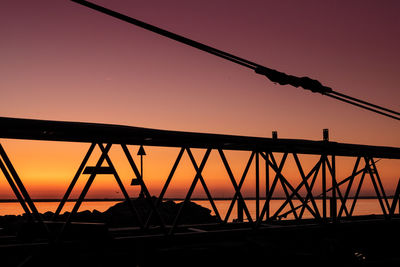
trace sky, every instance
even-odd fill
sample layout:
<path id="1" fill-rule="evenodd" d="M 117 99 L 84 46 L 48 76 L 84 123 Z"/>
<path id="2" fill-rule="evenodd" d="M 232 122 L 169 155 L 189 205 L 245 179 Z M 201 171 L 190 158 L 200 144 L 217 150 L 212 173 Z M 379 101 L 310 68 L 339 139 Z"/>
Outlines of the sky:
<path id="1" fill-rule="evenodd" d="M 118 124 L 159 129 L 269 137 L 274 130 L 282 138 L 321 140 L 323 129 L 329 128 L 331 141 L 349 143 L 400 147 L 400 125 L 398 121 L 298 88 L 278 85 L 248 69 L 102 14 L 67 0 L 3 0 L 0 11 L 0 116 L 9 117 Z M 379 1 L 322 1 L 316 0 L 294 1 L 236 1 L 230 0 L 202 1 L 162 1 L 92 0 L 100 5 L 271 68 L 296 76 L 307 76 L 317 80 L 339 92 L 396 110 L 400 110 L 400 70 L 399 66 L 400 58 L 400 2 L 395 0 Z M 79 165 L 89 145 L 32 141 L 1 140 L 4 147 L 35 197 L 53 196 L 49 191 L 61 192 Z M 399 175 L 398 163 L 389 163 L 389 188 L 393 187 Z M 154 160 L 165 165 L 171 164 L 177 152 L 159 152 L 164 158 L 171 153 L 167 160 Z"/>

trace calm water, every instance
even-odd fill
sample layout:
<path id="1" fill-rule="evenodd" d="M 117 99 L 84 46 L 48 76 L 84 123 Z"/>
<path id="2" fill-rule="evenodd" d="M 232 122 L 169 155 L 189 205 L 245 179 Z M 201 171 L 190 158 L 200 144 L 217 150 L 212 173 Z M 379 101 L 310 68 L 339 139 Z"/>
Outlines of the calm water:
<path id="1" fill-rule="evenodd" d="M 353 215 L 382 214 L 382 211 L 379 203 L 377 199 L 358 199 Z M 84 202 L 79 211 L 87 210 L 91 211 L 95 209 L 102 212 L 119 202 L 116 201 L 98 201 L 94 202 Z M 23 210 L 19 203 L 13 203 L 0 203 L 0 215 L 15 215 L 22 214 Z M 58 205 L 58 202 L 36 202 L 35 204 L 39 212 L 43 213 L 47 211 L 55 211 Z M 221 217 L 225 217 L 231 202 L 228 200 L 216 200 L 215 204 Z M 253 219 L 255 217 L 256 209 L 256 200 L 246 200 L 246 204 Z M 284 200 L 272 200 L 270 206 L 271 214 L 279 208 L 284 202 Z M 193 201 L 202 206 L 212 210 L 211 204 L 206 200 Z M 74 202 L 67 202 L 62 212 L 71 211 L 74 204 Z M 237 218 L 237 210 L 235 205 L 230 216 L 230 220 Z M 322 200 L 315 200 L 319 210 L 322 211 Z M 304 218 L 311 218 L 312 216 L 307 210 L 304 214 Z M 262 209 L 263 201 L 260 201 L 260 210 Z M 299 202 L 294 202 L 295 207 L 301 203 Z M 348 207 L 350 207 L 352 199 L 348 203 Z M 289 215 L 287 218 L 293 218 L 293 215 Z M 290 205 L 284 210 L 287 211 Z M 389 204 L 393 201 L 390 199 Z M 328 207 L 328 214 L 329 212 L 329 205 Z M 216 214 L 213 211 L 212 214 Z"/>
<path id="2" fill-rule="evenodd" d="M 383 214 L 381 207 L 377 199 L 358 199 L 354 210 L 353 215 Z M 222 200 L 215 202 L 219 213 L 220 213 L 221 217 L 224 217 L 229 208 L 231 201 Z M 253 219 L 255 218 L 256 210 L 256 200 L 246 200 L 246 204 L 249 211 Z M 270 214 L 273 214 L 286 200 L 271 200 L 270 207 Z M 194 201 L 200 205 L 206 207 L 212 210 L 211 204 L 207 201 Z M 316 199 L 316 204 L 320 213 L 322 213 L 322 200 Z M 237 211 L 236 206 L 232 209 L 232 215 L 228 218 L 232 219 L 237 217 Z M 307 211 L 306 208 L 303 218 L 313 218 L 312 214 Z M 349 211 L 352 203 L 352 198 L 346 205 Z M 293 201 L 294 207 L 296 207 L 302 203 L 299 201 Z M 260 212 L 263 207 L 264 201 L 260 201 Z M 283 212 L 290 210 L 290 206 L 288 204 Z M 287 216 L 287 219 L 292 219 L 295 217 L 291 214 Z M 329 217 L 329 203 L 327 203 L 327 214 Z M 301 208 L 295 211 L 300 212 Z M 308 206 L 312 207 L 311 202 Z M 388 203 L 391 204 L 391 198 Z M 244 219 L 246 216 L 244 213 Z"/>
<path id="3" fill-rule="evenodd" d="M 87 210 L 91 211 L 95 209 L 102 212 L 106 210 L 110 207 L 119 202 L 116 201 L 98 201 L 94 202 L 86 202 L 82 203 L 80 211 Z M 14 202 L 10 203 L 0 203 L 0 215 L 17 215 L 25 213 L 19 203 Z M 35 205 L 39 212 L 43 213 L 47 211 L 55 212 L 58 206 L 59 202 L 36 202 Z M 75 203 L 76 202 L 66 202 L 64 207 L 62 213 L 66 211 L 71 211 Z"/>

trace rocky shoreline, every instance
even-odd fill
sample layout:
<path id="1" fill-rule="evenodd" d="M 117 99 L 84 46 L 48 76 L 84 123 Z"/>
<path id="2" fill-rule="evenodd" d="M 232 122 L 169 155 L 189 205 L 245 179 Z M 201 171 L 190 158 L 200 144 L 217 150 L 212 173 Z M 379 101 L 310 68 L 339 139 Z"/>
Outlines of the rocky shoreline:
<path id="1" fill-rule="evenodd" d="M 4 243 L 0 252 L 4 266 L 17 266 L 24 257 L 30 259 L 28 266 L 126 266 L 187 266 L 188 262 L 195 264 L 190 266 L 258 266 L 260 261 L 269 265 L 290 266 L 296 265 L 319 266 L 400 266 L 400 257 L 398 253 L 398 242 L 400 235 L 400 216 L 388 221 L 378 216 L 362 217 L 336 223 L 330 222 L 317 224 L 307 220 L 301 223 L 293 221 L 281 221 L 265 225 L 256 231 L 248 225 L 241 228 L 242 223 L 215 228 L 216 217 L 212 215 L 210 210 L 192 202 L 188 202 L 181 215 L 180 224 L 187 224 L 175 236 L 166 236 L 149 232 L 145 237 L 138 226 L 137 218 L 131 212 L 128 203 L 124 201 L 116 204 L 103 212 L 86 210 L 78 213 L 73 218 L 70 230 L 66 232 L 67 238 L 62 240 L 67 242 L 52 244 L 36 242 L 36 247 L 32 245 L 38 236 L 43 237 L 37 224 L 30 224 L 26 215 L 13 216 L 15 215 L 0 216 L 0 226 L 3 236 L 14 234 L 20 243 L 15 247 L 12 242 Z M 157 209 L 166 224 L 172 225 L 182 204 L 164 200 Z M 59 230 L 70 213 L 66 212 L 60 215 L 57 221 L 50 222 L 54 215 L 51 211 L 41 214 L 50 230 Z M 131 200 L 142 219 L 146 218 L 151 210 L 148 200 L 139 198 Z M 153 216 L 149 224 L 158 225 L 157 217 Z M 154 196 L 152 200 L 154 204 L 157 200 Z M 188 224 L 204 224 L 195 226 Z"/>
<path id="2" fill-rule="evenodd" d="M 87 210 L 76 213 L 71 219 L 72 222 L 104 223 L 108 228 L 119 227 L 132 227 L 140 225 L 137 216 L 131 211 L 130 206 L 127 201 L 123 201 L 112 206 L 105 211 L 101 212 L 95 209 L 93 211 Z M 180 224 L 193 224 L 212 223 L 216 222 L 216 217 L 212 215 L 210 210 L 190 201 L 189 200 L 182 211 L 179 221 Z M 29 223 L 29 216 L 24 215 L 8 215 L 0 216 L 0 225 L 1 233 L 6 234 L 17 234 L 26 223 Z M 184 202 L 177 203 L 171 200 L 161 202 L 157 209 L 162 219 L 165 224 L 173 224 L 174 220 Z M 134 206 L 142 222 L 147 220 L 149 213 L 152 210 L 148 199 L 141 198 L 131 199 L 132 206 Z M 40 214 L 43 221 L 52 221 L 54 216 L 54 212 L 48 211 Z M 70 215 L 68 211 L 59 215 L 56 220 L 58 222 L 65 222 Z M 159 219 L 154 213 L 150 221 L 150 225 L 159 225 Z M 151 201 L 156 204 L 157 198 L 152 196 Z"/>

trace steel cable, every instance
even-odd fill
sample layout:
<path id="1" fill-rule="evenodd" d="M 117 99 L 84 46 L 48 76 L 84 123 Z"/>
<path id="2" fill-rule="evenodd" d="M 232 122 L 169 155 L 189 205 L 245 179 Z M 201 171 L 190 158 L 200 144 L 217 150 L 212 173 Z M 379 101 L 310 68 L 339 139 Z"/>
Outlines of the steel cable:
<path id="1" fill-rule="evenodd" d="M 317 80 L 306 77 L 299 77 L 287 74 L 258 64 L 223 51 L 185 37 L 171 32 L 147 23 L 133 18 L 90 2 L 82 0 L 70 0 L 72 1 L 121 20 L 145 29 L 187 45 L 217 56 L 253 70 L 257 73 L 265 76 L 274 83 L 278 83 L 281 85 L 291 85 L 295 87 L 302 87 L 315 93 L 320 93 L 328 96 L 340 101 L 362 108 L 393 119 L 400 120 L 400 112 L 394 111 L 390 109 L 361 100 L 335 91 L 331 88 L 323 85 Z"/>

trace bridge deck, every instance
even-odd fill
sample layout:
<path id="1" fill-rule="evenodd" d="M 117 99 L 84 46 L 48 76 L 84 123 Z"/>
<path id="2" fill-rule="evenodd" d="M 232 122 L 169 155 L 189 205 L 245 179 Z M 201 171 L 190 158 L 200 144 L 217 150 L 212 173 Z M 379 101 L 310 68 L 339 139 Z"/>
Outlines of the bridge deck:
<path id="1" fill-rule="evenodd" d="M 357 218 L 341 223 L 316 224 L 311 221 L 299 223 L 287 221 L 270 225 L 266 224 L 255 232 L 247 223 L 226 225 L 224 229 L 210 225 L 201 225 L 184 227 L 173 236 L 150 234 L 145 235 L 138 229 L 114 229 L 111 238 L 89 240 L 85 239 L 66 241 L 57 245 L 44 242 L 25 242 L 20 243 L 0 244 L 0 255 L 4 261 L 16 262 L 33 253 L 29 263 L 34 264 L 40 262 L 42 266 L 88 266 L 86 260 L 90 258 L 91 264 L 97 263 L 101 266 L 122 266 L 135 263 L 141 266 L 160 266 L 160 264 L 178 266 L 257 266 L 262 262 L 284 266 L 297 266 L 301 263 L 305 263 L 309 266 L 397 266 L 400 261 L 395 243 L 400 235 L 399 229 L 400 219 L 396 217 L 389 221 L 382 218 L 375 217 L 371 218 Z M 189 230 L 194 227 L 207 230 L 202 232 Z"/>

